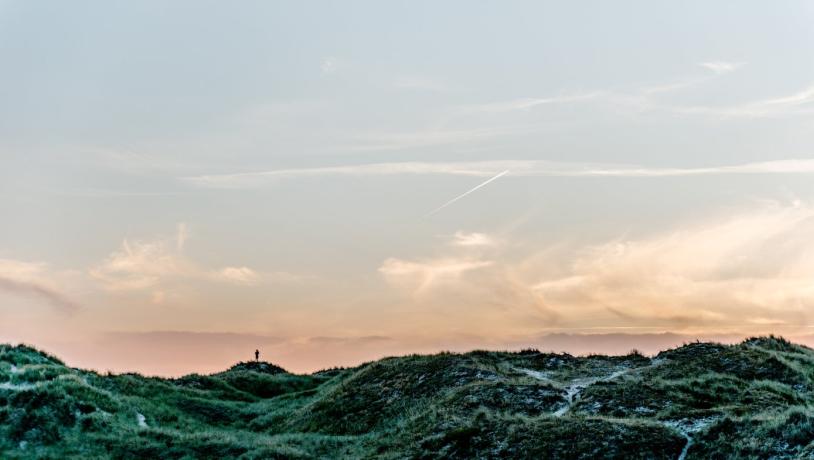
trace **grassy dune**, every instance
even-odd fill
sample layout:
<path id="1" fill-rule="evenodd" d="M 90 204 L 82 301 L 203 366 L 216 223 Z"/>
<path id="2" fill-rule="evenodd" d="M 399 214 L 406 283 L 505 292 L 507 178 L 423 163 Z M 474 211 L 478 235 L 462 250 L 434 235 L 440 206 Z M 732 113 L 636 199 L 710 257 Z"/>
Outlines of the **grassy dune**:
<path id="1" fill-rule="evenodd" d="M 347 369 L 337 369 L 297 376 L 269 363 L 240 363 L 219 374 L 186 376 L 178 379 L 147 378 L 136 374 L 107 375 L 66 367 L 59 359 L 30 347 L 0 345 L 0 458 L 182 458 L 646 458 L 814 458 L 814 350 L 772 337 L 763 337 L 732 346 L 695 342 L 650 358 L 641 355 L 576 357 L 526 350 L 517 353 L 483 351 L 389 358 Z"/>

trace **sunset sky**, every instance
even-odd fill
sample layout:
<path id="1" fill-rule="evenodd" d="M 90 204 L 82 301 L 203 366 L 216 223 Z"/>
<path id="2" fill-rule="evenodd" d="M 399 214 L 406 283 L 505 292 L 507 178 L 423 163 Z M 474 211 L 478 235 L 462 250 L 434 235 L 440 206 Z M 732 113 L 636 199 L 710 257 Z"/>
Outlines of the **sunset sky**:
<path id="1" fill-rule="evenodd" d="M 412 352 L 538 346 L 583 353 L 589 341 L 598 351 L 649 347 L 649 341 L 769 333 L 806 338 L 814 329 L 814 2 L 731 2 L 345 1 L 341 2 L 49 1 L 0 0 L 0 342 L 28 342 L 77 366 L 168 375 L 219 370 L 260 350 L 263 358 L 300 372 Z"/>

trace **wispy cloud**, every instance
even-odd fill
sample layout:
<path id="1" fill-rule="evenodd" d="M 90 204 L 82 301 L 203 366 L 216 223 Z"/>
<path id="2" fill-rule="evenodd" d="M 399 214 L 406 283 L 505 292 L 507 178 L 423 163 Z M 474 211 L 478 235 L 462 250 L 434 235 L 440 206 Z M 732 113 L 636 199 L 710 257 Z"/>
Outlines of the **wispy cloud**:
<path id="1" fill-rule="evenodd" d="M 276 180 L 336 176 L 436 175 L 467 176 L 493 178 L 511 169 L 511 176 L 608 177 L 653 177 L 752 174 L 814 174 L 814 159 L 789 159 L 773 161 L 702 167 L 660 167 L 621 165 L 598 165 L 528 160 L 506 160 L 463 162 L 420 162 L 378 163 L 343 166 L 285 169 L 244 173 L 205 175 L 181 178 L 186 182 L 196 186 L 212 188 L 250 188 L 262 186 Z"/>
<path id="2" fill-rule="evenodd" d="M 115 291 L 137 290 L 148 289 L 158 285 L 161 280 L 173 277 L 189 277 L 197 274 L 197 269 L 192 263 L 182 256 L 180 251 L 176 250 L 165 240 L 143 241 L 130 241 L 125 238 L 119 250 L 115 251 L 102 263 L 91 269 L 89 273 L 92 277 L 102 282 L 106 288 Z"/>
<path id="3" fill-rule="evenodd" d="M 177 225 L 176 238 L 176 247 L 178 251 L 183 251 L 186 241 L 189 236 L 189 231 L 188 227 L 186 223 L 180 223 Z"/>
<path id="4" fill-rule="evenodd" d="M 448 258 L 418 261 L 412 261 L 395 258 L 387 258 L 377 270 L 390 281 L 399 285 L 407 285 L 419 293 L 437 284 L 459 280 L 465 273 L 492 265 L 491 261 L 466 258 Z"/>
<path id="5" fill-rule="evenodd" d="M 646 97 L 650 95 L 679 91 L 698 86 L 702 84 L 734 71 L 745 65 L 745 63 L 739 62 L 715 61 L 699 63 L 699 66 L 711 71 L 713 75 L 708 75 L 682 78 L 673 82 L 653 85 L 642 88 L 641 93 Z M 642 101 L 645 105 L 648 101 Z"/>
<path id="6" fill-rule="evenodd" d="M 545 304 L 542 297 L 529 282 L 518 276 L 518 267 L 500 258 L 498 253 L 487 259 L 477 254 L 479 247 L 457 247 L 454 255 L 445 255 L 433 258 L 412 260 L 388 257 L 377 270 L 395 291 L 406 296 L 407 308 L 411 311 L 425 311 L 428 318 L 454 318 L 453 325 L 440 320 L 426 326 L 431 329 L 442 328 L 448 331 L 450 327 L 470 333 L 485 333 L 493 336 L 510 331 L 535 330 L 543 326 L 555 326 L 560 316 Z M 398 296 L 393 303 L 398 305 Z"/>
<path id="7" fill-rule="evenodd" d="M 55 308 L 64 312 L 74 312 L 80 306 L 48 281 L 57 275 L 50 272 L 46 264 L 26 262 L 8 259 L 0 259 L 0 291 L 4 291 L 12 294 L 31 297 L 43 300 Z"/>
<path id="8" fill-rule="evenodd" d="M 810 102 L 814 101 L 814 86 L 811 86 L 803 90 L 788 96 L 780 97 L 771 99 L 767 99 L 754 104 L 767 107 L 776 106 L 784 107 L 785 106 L 797 106 L 810 103 Z"/>
<path id="9" fill-rule="evenodd" d="M 795 159 L 791 160 L 784 160 L 748 163 L 737 165 L 688 168 L 619 167 L 591 168 L 574 171 L 561 172 L 553 175 L 574 176 L 636 177 L 657 177 L 680 176 L 715 175 L 756 174 L 807 174 L 814 173 L 814 160 L 808 159 Z M 537 170 L 529 175 L 548 175 L 541 171 Z"/>
<path id="10" fill-rule="evenodd" d="M 610 91 L 597 93 L 602 97 L 596 98 L 615 106 L 642 111 L 659 111 L 683 115 L 693 115 L 715 117 L 722 119 L 753 118 L 803 117 L 814 116 L 814 85 L 810 85 L 792 94 L 725 105 L 688 105 L 660 102 L 651 96 L 661 93 L 667 93 L 687 89 L 731 73 L 747 64 L 739 62 L 711 61 L 698 64 L 714 73 L 710 76 L 688 77 L 674 82 L 643 87 L 638 93 L 628 94 Z"/>
<path id="11" fill-rule="evenodd" d="M 686 114 L 698 114 L 716 116 L 724 118 L 732 117 L 765 118 L 803 115 L 807 116 L 814 115 L 814 85 L 790 95 L 760 100 L 741 104 L 725 106 L 691 106 L 683 107 L 679 106 L 668 108 L 674 112 Z"/>
<path id="12" fill-rule="evenodd" d="M 713 61 L 712 61 L 703 62 L 698 65 L 711 71 L 718 75 L 729 73 L 735 71 L 746 64 L 742 62 Z"/>
<path id="13" fill-rule="evenodd" d="M 594 92 L 546 97 L 530 97 L 482 103 L 456 105 L 442 109 L 430 127 L 411 131 L 375 132 L 360 133 L 352 136 L 350 142 L 342 147 L 345 151 L 367 152 L 373 151 L 404 150 L 453 145 L 477 145 L 489 140 L 519 134 L 537 129 L 537 127 L 526 123 L 499 121 L 503 116 L 513 112 L 528 112 L 537 107 L 554 105 L 581 103 L 598 97 L 601 92 Z M 431 82 L 412 82 L 412 85 L 423 85 L 425 89 L 430 89 Z M 490 117 L 488 121 L 472 119 Z"/>
<path id="14" fill-rule="evenodd" d="M 611 330 L 615 328 L 698 331 L 730 330 L 764 332 L 779 328 L 801 328 L 812 324 L 811 309 L 814 305 L 814 246 L 810 237 L 814 229 L 814 206 L 798 202 L 791 204 L 765 202 L 740 212 L 694 223 L 679 225 L 675 230 L 581 246 L 557 244 L 548 247 L 537 244 L 521 255 L 494 247 L 484 259 L 479 245 L 450 247 L 434 258 L 417 260 L 389 258 L 379 267 L 379 272 L 393 287 L 410 295 L 409 302 L 414 308 L 433 308 L 438 315 L 464 307 L 474 329 L 487 322 L 496 330 L 519 332 L 529 327 Z M 477 242 L 482 238 L 466 235 L 460 240 Z"/>
<path id="15" fill-rule="evenodd" d="M 146 241 L 125 239 L 119 249 L 113 252 L 101 263 L 91 268 L 88 272 L 92 278 L 101 282 L 106 289 L 113 291 L 128 291 L 153 290 L 153 298 L 161 304 L 166 294 L 163 285 L 170 281 L 185 280 L 214 281 L 246 286 L 256 285 L 265 282 L 277 282 L 297 280 L 301 278 L 284 272 L 262 273 L 245 266 L 230 266 L 213 270 L 202 267 L 184 253 L 184 243 L 189 235 L 188 226 L 179 223 L 175 238 L 159 238 Z"/>
<path id="16" fill-rule="evenodd" d="M 330 176 L 378 176 L 410 174 L 415 175 L 440 174 L 445 175 L 459 175 L 480 177 L 493 175 L 500 171 L 500 166 L 507 165 L 505 161 L 490 162 L 433 163 L 427 162 L 378 163 L 344 166 L 284 169 L 255 172 L 228 174 L 220 174 L 185 177 L 181 179 L 196 186 L 219 188 L 241 188 L 261 186 L 271 181 L 282 179 L 289 179 Z"/>
<path id="17" fill-rule="evenodd" d="M 247 285 L 253 285 L 258 283 L 261 277 L 253 270 L 247 267 L 227 267 L 217 272 L 216 277 L 225 280 L 238 284 Z"/>
<path id="18" fill-rule="evenodd" d="M 702 77 L 700 78 L 690 78 L 672 82 L 646 86 L 640 89 L 645 98 L 651 95 L 655 95 L 661 93 L 666 93 L 678 91 L 698 85 L 710 79 L 707 77 Z M 615 95 L 610 99 L 617 100 L 624 100 L 619 95 Z M 641 99 L 638 104 L 646 105 L 647 101 L 646 99 Z"/>
<path id="19" fill-rule="evenodd" d="M 809 236 L 814 227 L 814 208 L 800 204 L 789 206 L 766 204 L 755 210 L 683 228 L 677 231 L 638 239 L 622 239 L 580 249 L 562 276 L 546 276 L 534 286 L 548 305 L 559 311 L 578 311 L 595 319 L 597 324 L 678 328 L 752 327 L 786 325 L 805 325 L 814 302 L 814 289 L 810 281 L 814 273 L 814 247 Z"/>
<path id="20" fill-rule="evenodd" d="M 459 231 L 453 235 L 452 245 L 454 246 L 470 248 L 471 247 L 488 247 L 495 246 L 498 242 L 491 236 L 484 233 L 474 232 L 470 233 Z"/>
<path id="21" fill-rule="evenodd" d="M 22 295 L 28 295 L 44 299 L 51 305 L 62 311 L 68 312 L 72 312 L 78 309 L 78 305 L 59 292 L 48 287 L 32 282 L 28 282 L 18 281 L 0 277 L 0 291 L 4 291 Z"/>

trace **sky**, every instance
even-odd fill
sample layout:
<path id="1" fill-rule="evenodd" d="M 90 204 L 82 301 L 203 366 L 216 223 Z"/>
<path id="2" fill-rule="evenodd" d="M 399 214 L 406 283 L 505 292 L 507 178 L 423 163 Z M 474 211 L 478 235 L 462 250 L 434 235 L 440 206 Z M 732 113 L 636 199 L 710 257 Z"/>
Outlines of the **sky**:
<path id="1" fill-rule="evenodd" d="M 357 364 L 384 356 L 445 350 L 543 348 L 575 353 L 638 348 L 651 352 L 698 337 L 735 340 L 746 335 L 774 333 L 814 342 L 814 17 L 812 2 L 704 1 L 671 2 L 409 1 L 276 2 L 152 1 L 0 2 L 0 342 L 33 344 L 84 368 L 166 375 L 217 371 L 260 350 L 261 357 L 297 372 Z"/>

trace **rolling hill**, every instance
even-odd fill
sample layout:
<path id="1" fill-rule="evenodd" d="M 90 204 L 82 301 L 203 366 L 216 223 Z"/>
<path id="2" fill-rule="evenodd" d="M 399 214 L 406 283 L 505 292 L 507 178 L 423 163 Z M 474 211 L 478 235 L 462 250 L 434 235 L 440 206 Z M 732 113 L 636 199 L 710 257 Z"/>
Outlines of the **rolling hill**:
<path id="1" fill-rule="evenodd" d="M 760 337 L 734 345 L 692 343 L 648 357 L 634 352 L 624 356 L 575 356 L 536 351 L 448 353 L 387 358 L 352 368 L 327 370 L 299 376 L 266 362 L 242 362 L 220 373 L 167 379 L 130 374 L 103 374 L 68 367 L 57 358 L 27 346 L 0 345 L 0 458 L 182 458 L 609 458 L 814 458 L 814 350 L 774 337 Z"/>

